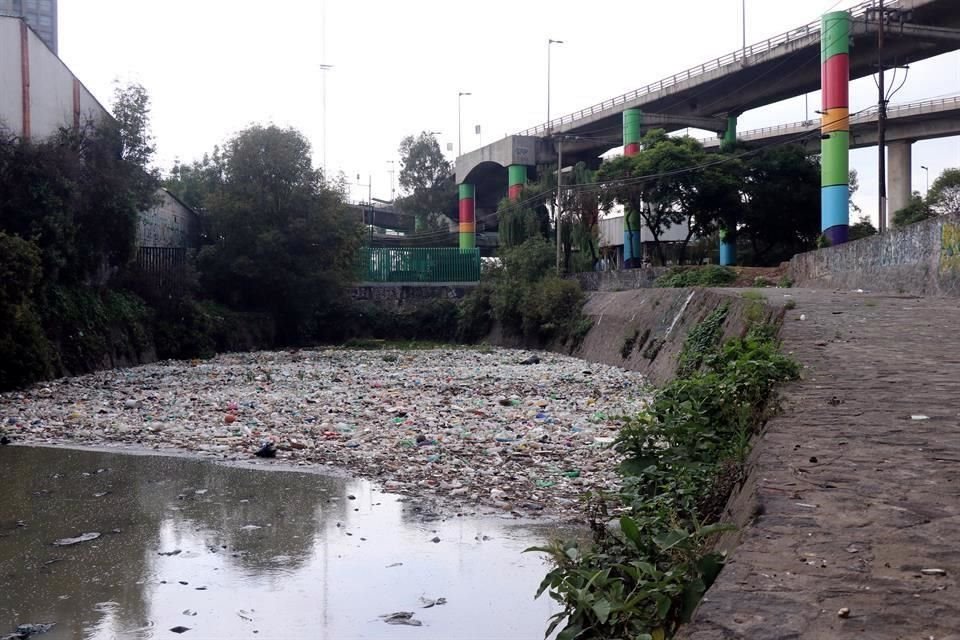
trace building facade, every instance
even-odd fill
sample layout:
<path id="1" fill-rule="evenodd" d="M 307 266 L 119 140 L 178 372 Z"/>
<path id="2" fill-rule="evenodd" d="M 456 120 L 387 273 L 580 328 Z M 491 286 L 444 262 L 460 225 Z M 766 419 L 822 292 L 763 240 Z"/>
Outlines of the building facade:
<path id="1" fill-rule="evenodd" d="M 0 15 L 14 16 L 25 19 L 28 24 L 54 53 L 58 54 L 58 29 L 57 0 L 0 0 Z"/>
<path id="2" fill-rule="evenodd" d="M 22 139 L 44 139 L 54 134 L 62 127 L 79 127 L 88 121 L 98 122 L 109 115 L 107 111 L 41 38 L 33 28 L 21 18 L 0 16 L 0 129 Z M 1 4 L 11 0 L 0 0 Z"/>
<path id="3" fill-rule="evenodd" d="M 165 189 L 159 189 L 158 194 L 158 204 L 140 215 L 137 236 L 137 244 L 142 247 L 198 249 L 201 241 L 201 222 L 198 214 Z"/>

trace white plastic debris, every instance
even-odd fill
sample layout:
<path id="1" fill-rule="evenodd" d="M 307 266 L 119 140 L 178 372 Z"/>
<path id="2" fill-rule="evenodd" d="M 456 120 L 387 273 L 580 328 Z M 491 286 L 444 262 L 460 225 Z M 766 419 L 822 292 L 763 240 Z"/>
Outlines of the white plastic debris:
<path id="1" fill-rule="evenodd" d="M 0 395 L 0 418 L 8 432 L 22 442 L 136 446 L 159 450 L 183 450 L 214 459 L 262 461 L 253 455 L 269 442 L 281 463 L 331 465 L 373 479 L 392 492 L 416 495 L 444 495 L 455 500 L 530 513 L 571 512 L 579 509 L 578 497 L 592 490 L 616 490 L 618 456 L 611 445 L 621 425 L 620 417 L 641 413 L 650 395 L 644 379 L 636 373 L 549 353 L 538 353 L 539 365 L 522 365 L 533 353 L 501 349 L 388 350 L 384 351 L 330 350 L 227 354 L 208 361 L 174 361 L 59 380 L 29 390 Z"/>

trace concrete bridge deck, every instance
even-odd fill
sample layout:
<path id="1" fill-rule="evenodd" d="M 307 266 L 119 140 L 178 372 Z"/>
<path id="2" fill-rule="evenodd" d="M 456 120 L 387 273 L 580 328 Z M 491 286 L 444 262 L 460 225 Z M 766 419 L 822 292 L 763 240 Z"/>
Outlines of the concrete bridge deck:
<path id="1" fill-rule="evenodd" d="M 496 168 L 516 164 L 530 166 L 555 161 L 555 134 L 580 135 L 582 140 L 564 143 L 564 153 L 571 163 L 596 156 L 622 144 L 622 112 L 634 107 L 663 120 L 653 124 L 670 130 L 701 126 L 702 119 L 735 114 L 817 90 L 821 85 L 820 25 L 817 21 L 629 92 L 533 127 L 460 156 L 457 160 L 457 181 L 497 184 L 506 176 L 497 174 Z M 905 65 L 960 48 L 960 11 L 956 0 L 889 0 L 887 7 L 911 11 L 910 25 L 888 25 L 885 50 L 891 61 Z M 869 1 L 853 7 L 851 80 L 875 73 L 877 23 L 868 19 L 866 11 L 876 3 Z"/>
<path id="2" fill-rule="evenodd" d="M 913 141 L 960 135 L 960 95 L 897 105 L 888 106 L 888 121 L 887 142 Z M 738 140 L 747 143 L 782 144 L 793 142 L 804 144 L 813 152 L 819 153 L 821 145 L 820 134 L 821 122 L 817 119 L 746 131 L 738 134 Z M 878 142 L 878 107 L 872 107 L 851 117 L 851 149 L 876 146 Z M 705 147 L 715 149 L 720 147 L 720 139 L 710 138 L 701 140 Z"/>
<path id="3" fill-rule="evenodd" d="M 960 525 L 960 326 L 956 299 L 798 290 L 790 290 L 797 309 L 787 312 L 783 333 L 784 348 L 804 365 L 803 380 L 786 388 L 784 412 L 771 420 L 753 450 L 751 475 L 734 509 L 743 518 L 742 540 L 682 637 L 688 640 L 756 640 L 868 638 L 872 640 L 927 639 L 960 639 L 960 610 L 957 593 L 960 569 L 957 535 Z M 782 305 L 784 290 L 769 290 L 766 294 Z M 837 614 L 842 608 L 850 611 L 846 618 Z"/>

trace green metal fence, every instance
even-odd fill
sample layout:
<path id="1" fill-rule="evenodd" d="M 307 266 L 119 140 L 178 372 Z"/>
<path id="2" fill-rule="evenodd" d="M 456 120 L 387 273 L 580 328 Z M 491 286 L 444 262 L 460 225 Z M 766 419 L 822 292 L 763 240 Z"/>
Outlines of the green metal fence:
<path id="1" fill-rule="evenodd" d="M 481 267 L 480 254 L 478 249 L 463 250 L 458 248 L 377 248 L 365 247 L 360 250 L 358 265 L 358 279 L 363 282 L 382 283 L 429 283 L 452 282 L 479 282 Z"/>

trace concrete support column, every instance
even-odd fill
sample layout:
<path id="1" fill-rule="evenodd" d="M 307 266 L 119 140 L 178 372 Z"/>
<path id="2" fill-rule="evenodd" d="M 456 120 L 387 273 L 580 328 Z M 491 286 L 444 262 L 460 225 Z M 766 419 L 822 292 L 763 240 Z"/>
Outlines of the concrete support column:
<path id="1" fill-rule="evenodd" d="M 468 183 L 459 184 L 459 246 L 461 250 L 476 249 L 475 203 L 475 186 Z"/>
<path id="2" fill-rule="evenodd" d="M 889 195 L 887 217 L 888 228 L 892 228 L 892 218 L 895 213 L 909 205 L 912 197 L 912 142 L 907 141 L 889 143 L 888 148 L 888 177 Z"/>
<path id="3" fill-rule="evenodd" d="M 822 89 L 823 101 L 821 135 L 822 139 L 822 182 L 821 223 L 822 233 L 832 246 L 848 242 L 849 224 L 849 157 L 850 135 L 849 104 L 849 79 L 850 75 L 849 50 L 850 14 L 845 11 L 827 13 L 823 16 L 821 33 Z"/>
<path id="4" fill-rule="evenodd" d="M 527 167 L 523 165 L 510 165 L 508 168 L 508 194 L 509 200 L 515 202 L 519 200 L 527 179 Z"/>
<path id="5" fill-rule="evenodd" d="M 627 269 L 641 267 L 643 261 L 641 235 L 642 224 L 640 214 L 627 208 L 624 213 L 624 241 L 623 266 Z M 623 135 L 624 155 L 630 157 L 639 154 L 643 127 L 643 112 L 639 109 L 628 109 L 623 114 Z"/>
<path id="6" fill-rule="evenodd" d="M 738 221 L 735 212 L 722 220 L 719 231 L 720 243 L 720 266 L 734 266 L 737 261 L 737 240 L 736 233 Z M 736 146 L 738 117 L 732 115 L 728 117 L 727 127 L 721 143 L 721 151 L 729 152 Z"/>

